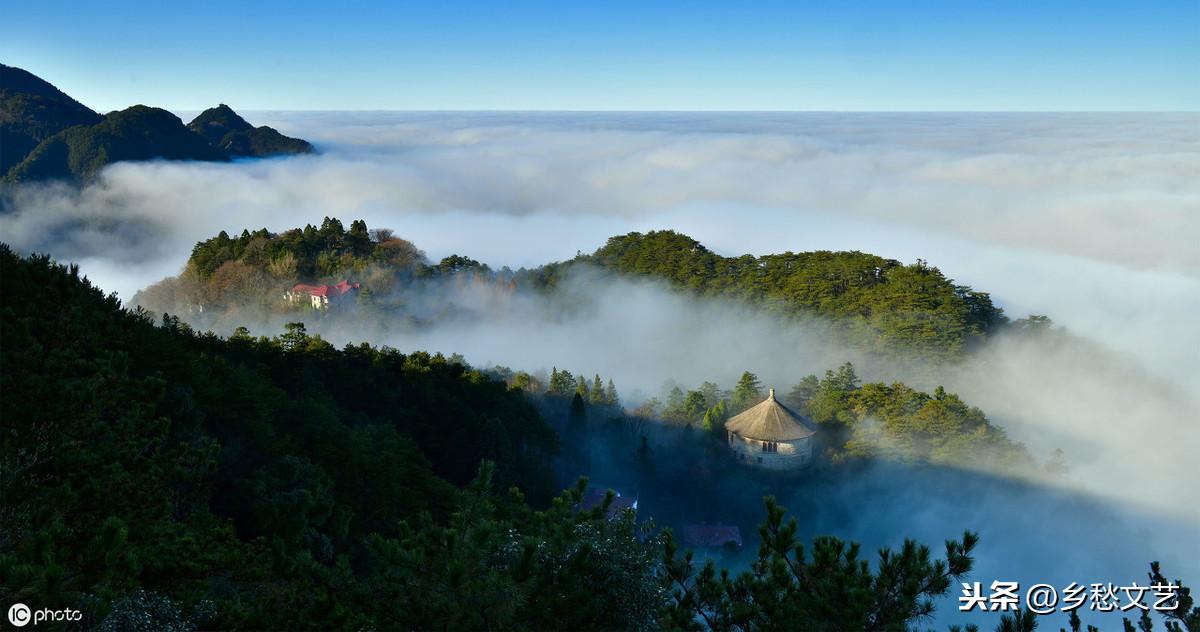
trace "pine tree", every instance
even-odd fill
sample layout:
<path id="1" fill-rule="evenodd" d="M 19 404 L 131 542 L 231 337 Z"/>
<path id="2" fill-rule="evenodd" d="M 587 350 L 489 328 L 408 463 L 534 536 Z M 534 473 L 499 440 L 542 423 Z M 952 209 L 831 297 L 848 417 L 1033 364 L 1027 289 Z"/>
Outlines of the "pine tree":
<path id="1" fill-rule="evenodd" d="M 707 431 L 717 433 L 723 432 L 724 428 L 724 424 L 727 420 L 726 405 L 723 399 L 714 406 L 705 411 L 702 423 L 702 428 Z"/>
<path id="2" fill-rule="evenodd" d="M 604 386 L 600 377 L 599 374 L 595 374 L 592 386 L 590 392 L 589 402 L 596 405 L 605 405 L 605 395 Z"/>
<path id="3" fill-rule="evenodd" d="M 568 397 L 577 391 L 577 383 L 574 377 L 567 371 L 559 371 L 553 366 L 547 392 L 551 395 L 564 397 Z"/>
<path id="4" fill-rule="evenodd" d="M 286 351 L 295 351 L 302 350 L 307 343 L 308 339 L 304 322 L 294 322 L 285 324 L 286 332 L 279 336 L 279 342 L 282 348 Z"/>
<path id="5" fill-rule="evenodd" d="M 683 392 L 679 386 L 674 386 L 669 392 L 667 396 L 666 408 L 663 415 L 675 421 L 686 421 L 686 414 L 684 410 L 684 405 L 685 401 Z"/>
<path id="6" fill-rule="evenodd" d="M 789 406 L 799 411 L 804 411 L 807 402 L 815 396 L 819 389 L 820 383 L 818 378 L 814 375 L 808 375 L 792 388 L 786 398 L 785 403 Z"/>
<path id="7" fill-rule="evenodd" d="M 718 571 L 711 560 L 700 566 L 690 554 L 678 555 L 678 546 L 668 531 L 662 569 L 675 588 L 662 625 L 670 629 L 772 630 L 793 628 L 802 620 L 806 628 L 825 630 L 907 630 L 913 622 L 933 615 L 935 599 L 948 593 L 951 586 L 973 568 L 972 552 L 978 540 L 976 533 L 965 532 L 959 541 L 946 541 L 945 558 L 937 560 L 930 549 L 908 539 L 898 550 L 880 550 L 877 571 L 873 572 L 867 560 L 860 557 L 860 546 L 827 535 L 816 538 L 810 547 L 801 546 L 796 537 L 798 526 L 795 519 L 784 521 L 784 509 L 768 496 L 766 522 L 759 528 L 763 540 L 751 569 L 738 573 Z"/>
<path id="8" fill-rule="evenodd" d="M 762 399 L 760 383 L 756 375 L 748 371 L 743 373 L 736 386 L 733 395 L 733 408 L 739 412 L 757 403 Z"/>
<path id="9" fill-rule="evenodd" d="M 619 397 L 613 381 L 610 377 L 607 384 L 607 388 L 605 394 L 605 401 L 606 405 L 614 407 L 619 406 Z"/>
<path id="10" fill-rule="evenodd" d="M 689 391 L 686 396 L 683 406 L 683 411 L 689 422 L 696 421 L 700 419 L 706 410 L 706 404 L 704 396 L 700 391 Z"/>

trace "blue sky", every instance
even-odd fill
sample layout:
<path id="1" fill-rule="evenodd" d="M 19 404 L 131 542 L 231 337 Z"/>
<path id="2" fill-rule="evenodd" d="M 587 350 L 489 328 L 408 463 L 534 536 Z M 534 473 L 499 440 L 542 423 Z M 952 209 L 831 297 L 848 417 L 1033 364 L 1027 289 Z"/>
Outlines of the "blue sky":
<path id="1" fill-rule="evenodd" d="M 228 2 L 7 2 L 0 20 L 0 61 L 31 70 L 100 112 L 139 103 L 191 111 L 222 101 L 240 109 L 738 110 L 1200 110 L 1200 0 L 1178 2 L 1040 1 L 787 2 L 746 4 L 727 2 L 512 2 L 498 3 Z"/>

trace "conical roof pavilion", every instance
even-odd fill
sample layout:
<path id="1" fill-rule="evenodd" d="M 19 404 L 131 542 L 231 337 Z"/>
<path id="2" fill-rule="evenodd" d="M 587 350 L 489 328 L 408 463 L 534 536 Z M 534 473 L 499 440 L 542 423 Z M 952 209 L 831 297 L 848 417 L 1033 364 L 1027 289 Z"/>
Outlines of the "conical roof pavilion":
<path id="1" fill-rule="evenodd" d="M 744 438 L 761 441 L 791 441 L 809 437 L 816 433 L 816 427 L 809 421 L 778 401 L 772 387 L 766 400 L 731 418 L 725 424 L 726 429 Z"/>

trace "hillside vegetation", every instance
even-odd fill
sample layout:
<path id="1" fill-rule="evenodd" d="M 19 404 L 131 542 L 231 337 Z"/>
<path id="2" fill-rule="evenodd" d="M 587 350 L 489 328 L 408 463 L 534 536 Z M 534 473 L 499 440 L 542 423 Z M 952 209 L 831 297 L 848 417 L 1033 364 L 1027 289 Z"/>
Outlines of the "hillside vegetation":
<path id="1" fill-rule="evenodd" d="M 58 133 L 39 144 L 25 159 L 10 170 L 8 178 L 15 181 L 58 179 L 87 180 L 109 163 L 127 160 L 148 160 L 157 158 L 179 160 L 229 161 L 226 153 L 208 144 L 204 139 L 188 130 L 179 118 L 165 110 L 138 105 L 124 110 L 111 113 L 96 125 L 71 127 Z"/>
<path id="2" fill-rule="evenodd" d="M 22 69 L 0 64 L 0 153 L 0 176 L 4 175 L 43 141 L 66 128 L 78 125 L 92 125 L 100 122 L 102 117 L 43 80 Z"/>
<path id="3" fill-rule="evenodd" d="M 858 251 L 844 252 L 821 251 L 754 256 L 722 257 L 688 236 L 671 231 L 654 231 L 613 237 L 593 254 L 541 268 L 531 273 L 533 284 L 552 289 L 573 266 L 590 265 L 622 275 L 666 281 L 676 288 L 701 296 L 728 298 L 749 303 L 767 311 L 791 316 L 820 318 L 835 323 L 848 342 L 884 356 L 911 354 L 937 360 L 957 359 L 1008 321 L 1000 308 L 994 306 L 988 294 L 956 283 L 922 260 L 910 265 Z"/>
<path id="4" fill-rule="evenodd" d="M 171 160 L 227 161 L 234 157 L 260 157 L 311 152 L 313 148 L 307 141 L 288 137 L 267 126 L 253 127 L 224 104 L 204 112 L 187 126 L 177 117 L 166 110 L 140 105 L 100 116 L 41 79 L 22 69 L 0 65 L 0 176 L 6 182 L 26 182 L 44 180 L 89 181 L 105 166 L 117 161 L 162 159 Z"/>
<path id="5" fill-rule="evenodd" d="M 525 630 L 734 630 L 791 629 L 798 620 L 818 630 L 906 630 L 929 621 L 934 602 L 971 571 L 977 539 L 971 532 L 945 544 L 944 557 L 911 540 L 870 560 L 857 545 L 825 535 L 802 547 L 783 508 L 768 498 L 759 549 L 747 570 L 726 573 L 681 551 L 670 532 L 658 533 L 628 512 L 608 519 L 609 499 L 591 511 L 576 510 L 586 482 L 549 501 L 547 465 L 559 443 L 523 392 L 447 358 L 359 346 L 335 349 L 297 324 L 274 338 L 200 336 L 172 317 L 156 326 L 144 313 L 127 311 L 77 273 L 44 257 L 21 258 L 0 243 L 0 283 L 8 295 L 0 310 L 0 560 L 0 592 L 14 600 L 83 611 L 82 628 L 104 630 L 296 629 Z M 1159 615 L 1186 630 L 1200 626 L 1200 611 L 1185 588 L 1177 608 Z M 1033 630 L 1032 615 L 1005 615 L 997 630 Z M 1150 580 L 1167 582 L 1155 563 Z"/>
<path id="6" fill-rule="evenodd" d="M 232 156 L 262 157 L 281 154 L 309 153 L 313 151 L 311 144 L 304 140 L 285 136 L 273 128 L 266 126 L 254 127 L 225 104 L 220 104 L 216 107 L 205 110 L 188 124 L 188 128 L 206 139 L 210 145 L 224 150 Z"/>
<path id="7" fill-rule="evenodd" d="M 689 629 L 696 597 L 669 593 L 669 584 L 693 591 L 705 588 L 670 540 L 642 531 L 631 515 L 605 520 L 606 504 L 591 512 L 574 512 L 581 487 L 547 504 L 545 465 L 558 442 L 521 392 L 445 358 L 355 346 L 337 350 L 296 326 L 274 339 L 197 335 L 171 317 L 158 326 L 139 313 L 126 311 L 77 274 L 42 257 L 22 259 L 0 244 L 0 280 L 9 297 L 0 309 L 0 380 L 5 431 L 0 436 L 0 590 L 13 599 L 84 610 L 87 626 L 108 629 L 264 629 Z M 970 569 L 971 535 L 947 549 L 951 567 L 935 564 L 914 545 L 885 560 L 885 580 L 930 588 L 857 600 L 838 612 L 812 612 L 835 627 L 880 615 L 907 622 L 915 602 L 945 592 L 949 578 Z M 518 484 L 546 509 L 532 510 L 520 495 L 493 494 L 495 484 Z M 813 574 L 850 580 L 846 570 L 813 566 Z M 762 552 L 763 560 L 793 555 L 789 548 Z M 770 529 L 788 531 L 778 512 L 770 515 Z M 839 546 L 852 564 L 855 555 L 831 538 L 823 546 Z M 849 586 L 877 580 L 859 572 Z M 791 590 L 816 589 L 800 580 Z"/>
<path id="8" fill-rule="evenodd" d="M 231 237 L 224 233 L 196 245 L 182 275 L 146 289 L 134 300 L 152 310 L 184 313 L 202 304 L 211 324 L 222 310 L 244 311 L 247 305 L 257 305 L 260 313 L 283 310 L 279 297 L 292 283 L 331 282 L 350 277 L 363 284 L 376 307 L 390 308 L 392 316 L 404 316 L 400 291 L 451 278 L 502 287 L 508 290 L 554 293 L 568 276 L 583 268 L 596 269 L 613 276 L 656 281 L 697 296 L 731 300 L 789 318 L 818 320 L 845 344 L 880 357 L 941 362 L 957 361 L 1009 321 L 1001 309 L 993 304 L 988 294 L 953 282 L 938 269 L 922 261 L 907 265 L 867 253 L 822 251 L 722 258 L 688 236 L 669 231 L 615 236 L 592 254 L 532 269 L 494 270 L 467 256 L 453 255 L 432 264 L 417 247 L 386 230 L 372 231 L 359 219 L 347 230 L 338 219 L 326 218 L 322 224 L 274 234 L 264 229 Z"/>
<path id="9" fill-rule="evenodd" d="M 881 459 L 910 463 L 930 463 L 1011 474 L 1030 473 L 1036 464 L 1023 444 L 1010 440 L 1003 429 L 993 424 L 981 409 L 970 405 L 957 395 L 937 386 L 930 394 L 901 383 L 862 383 L 850 362 L 821 376 L 807 375 L 780 399 L 790 408 L 811 420 L 818 429 L 818 445 L 825 460 L 832 463 Z M 662 400 L 654 397 L 640 405 L 633 414 L 702 429 L 723 445 L 725 441 L 724 421 L 765 399 L 766 395 L 757 375 L 747 370 L 729 390 L 708 381 L 689 390 L 675 385 Z"/>

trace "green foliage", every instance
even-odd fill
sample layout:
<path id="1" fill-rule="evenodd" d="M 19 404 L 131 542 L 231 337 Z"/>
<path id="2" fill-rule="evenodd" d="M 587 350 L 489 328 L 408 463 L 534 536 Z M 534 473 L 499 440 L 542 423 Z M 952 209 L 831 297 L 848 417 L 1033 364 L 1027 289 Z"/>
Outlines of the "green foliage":
<path id="1" fill-rule="evenodd" d="M 558 371 L 556 367 L 552 367 L 548 385 L 547 394 L 562 397 L 570 397 L 577 391 L 577 385 L 575 379 L 568 371 Z"/>
<path id="2" fill-rule="evenodd" d="M 187 127 L 204 138 L 212 145 L 218 145 L 222 139 L 231 132 L 243 132 L 253 130 L 253 126 L 223 102 L 216 107 L 204 110 L 189 123 Z"/>
<path id="3" fill-rule="evenodd" d="M 211 602 L 204 601 L 197 605 L 193 612 L 186 612 L 181 605 L 166 597 L 138 589 L 132 594 L 116 601 L 98 628 L 100 632 L 192 632 L 198 628 L 197 620 L 209 619 L 213 615 Z"/>
<path id="4" fill-rule="evenodd" d="M 487 272 L 491 270 L 485 265 L 471 258 L 456 254 L 445 257 L 435 266 L 431 269 L 431 273 L 439 275 L 451 275 L 466 271 L 472 271 Z"/>
<path id="5" fill-rule="evenodd" d="M 815 397 L 819 388 L 819 379 L 814 375 L 810 375 L 804 377 L 801 381 L 793 387 L 785 399 L 785 404 L 792 408 L 799 410 L 804 404 Z"/>
<path id="6" fill-rule="evenodd" d="M 1177 597 L 1174 608 L 1168 611 L 1158 613 L 1165 619 L 1165 624 L 1168 632 L 1200 632 L 1200 608 L 1192 594 L 1191 588 L 1184 585 L 1181 580 L 1169 581 L 1162 572 L 1159 562 L 1155 561 L 1150 564 L 1149 582 L 1150 586 L 1172 584 L 1178 586 Z M 1148 617 L 1143 613 L 1141 624 L 1145 631 L 1150 630 Z M 1127 628 L 1130 623 L 1126 622 Z"/>
<path id="7" fill-rule="evenodd" d="M 736 413 L 741 412 L 762 401 L 763 397 L 759 380 L 756 375 L 746 370 L 742 375 L 735 386 L 732 396 L 731 408 Z"/>
<path id="8" fill-rule="evenodd" d="M 41 142 L 63 130 L 78 125 L 92 125 L 101 121 L 102 117 L 34 75 L 22 69 L 0 64 L 0 149 L 0 178 L 21 161 Z"/>
<path id="9" fill-rule="evenodd" d="M 730 417 L 724 400 L 719 400 L 716 405 L 706 410 L 704 414 L 701 426 L 706 432 L 717 434 L 724 434 L 724 424 Z"/>
<path id="10" fill-rule="evenodd" d="M 820 317 L 834 323 L 836 333 L 857 346 L 884 356 L 918 355 L 933 360 L 954 360 L 1007 321 L 1001 309 L 993 305 L 988 294 L 957 284 L 923 261 L 910 265 L 864 253 L 823 251 L 755 256 L 721 257 L 687 236 L 671 231 L 654 231 L 613 237 L 592 255 L 545 267 L 527 274 L 538 287 L 554 287 L 573 265 L 591 265 L 624 275 L 660 279 L 697 295 L 734 298 L 782 315 Z"/>
<path id="11" fill-rule="evenodd" d="M 687 419 L 691 422 L 699 421 L 707 410 L 705 397 L 701 392 L 694 390 L 687 393 L 683 402 L 683 412 Z"/>
<path id="12" fill-rule="evenodd" d="M 162 109 L 138 105 L 102 117 L 39 78 L 21 69 L 0 64 L 0 179 L 11 182 L 56 179 L 87 181 L 111 162 L 149 159 L 227 161 L 232 156 L 264 156 L 312 152 L 313 148 L 307 141 L 287 137 L 267 126 L 253 127 L 224 104 L 205 111 L 186 128 L 175 115 Z"/>
<path id="13" fill-rule="evenodd" d="M 575 629 L 860 629 L 903 630 L 933 613 L 933 599 L 970 568 L 974 535 L 947 544 L 944 561 L 912 541 L 868 564 L 856 545 L 822 536 L 806 552 L 781 507 L 768 500 L 758 558 L 741 574 L 701 567 L 627 513 L 610 519 L 611 495 L 593 511 L 577 510 L 587 481 L 551 500 L 546 468 L 557 442 L 524 393 L 450 358 L 352 345 L 339 350 L 295 324 L 277 338 L 197 334 L 173 316 L 156 326 L 141 312 L 127 312 L 77 274 L 42 257 L 20 258 L 0 244 L 0 283 L 7 294 L 0 311 L 0 554 L 0 593 L 16 601 L 82 609 L 102 630 L 287 629 Z M 850 366 L 829 373 L 818 389 L 853 389 L 850 400 L 891 406 L 889 391 L 860 386 Z M 1200 613 L 1185 590 L 1179 607 L 1167 616 L 1170 630 L 1194 629 Z M 646 469 L 653 466 L 645 433 L 635 432 L 630 457 Z M 570 391 L 576 416 L 587 415 L 584 398 Z M 690 488 L 682 479 L 661 482 L 680 494 Z M 944 404 L 954 396 L 938 391 L 930 400 Z M 530 493 L 541 509 L 531 508 L 518 488 Z M 496 484 L 510 489 L 507 497 L 490 492 Z M 1155 563 L 1151 580 L 1166 582 Z M 723 399 L 705 414 L 722 414 Z"/>
<path id="14" fill-rule="evenodd" d="M 606 518 L 612 495 L 600 506 L 588 512 L 575 511 L 587 480 L 555 499 L 546 510 L 531 511 L 517 494 L 501 505 L 490 493 L 490 466 L 485 465 L 444 527 L 423 516 L 396 538 L 373 538 L 370 564 L 383 570 L 367 584 L 365 593 L 384 595 L 379 622 L 388 629 L 474 629 L 634 630 L 650 628 L 667 599 L 655 565 L 661 546 L 646 526 L 638 527 L 631 512 L 611 520 Z"/>
<path id="15" fill-rule="evenodd" d="M 690 551 L 680 556 L 674 540 L 668 533 L 664 559 L 664 571 L 672 590 L 672 602 L 660 622 L 663 629 L 728 631 L 771 630 L 882 630 L 907 631 L 911 624 L 934 613 L 934 599 L 947 593 L 952 582 L 971 571 L 977 536 L 967 531 L 959 541 L 946 541 L 945 559 L 933 559 L 929 548 L 907 539 L 900 551 L 881 549 L 875 570 L 860 555 L 860 547 L 826 535 L 815 540 L 809 553 L 796 537 L 798 527 L 794 518 L 784 522 L 785 510 L 771 498 L 766 499 L 767 519 L 760 529 L 761 542 L 757 557 L 749 569 L 736 574 L 718 570 L 710 560 L 697 569 Z"/>
<path id="16" fill-rule="evenodd" d="M 591 387 L 589 390 L 589 403 L 596 405 L 605 405 L 607 404 L 604 384 L 599 374 L 595 374 Z"/>
<path id="17" fill-rule="evenodd" d="M 947 393 L 939 385 L 932 394 L 921 392 L 899 382 L 891 384 L 875 383 L 861 385 L 852 365 L 847 363 L 835 371 L 827 371 L 821 380 L 809 375 L 791 391 L 788 403 L 821 426 L 827 443 L 837 458 L 884 457 L 901 461 L 941 463 L 1011 469 L 1027 466 L 1032 462 L 1023 445 L 1012 442 L 1001 428 L 992 425 L 980 409 L 966 404 L 958 395 Z"/>
<path id="18" fill-rule="evenodd" d="M 188 128 L 205 139 L 210 145 L 220 148 L 234 156 L 251 156 L 262 157 L 274 155 L 308 153 L 313 151 L 311 144 L 304 140 L 288 137 L 267 126 L 254 127 L 225 104 L 220 104 L 216 107 L 205 110 L 188 124 Z"/>
<path id="19" fill-rule="evenodd" d="M 862 384 L 852 364 L 847 363 L 834 370 L 828 370 L 820 380 L 814 375 L 807 376 L 789 392 L 784 405 L 816 422 L 818 429 L 818 443 L 833 463 L 849 459 L 883 458 L 911 462 L 952 464 L 1011 471 L 1031 465 L 1032 460 L 1024 446 L 1008 439 L 1002 428 L 992 425 L 980 408 L 970 406 L 959 397 L 939 387 L 930 395 L 898 382 L 888 385 L 880 383 Z M 724 424 L 731 416 L 759 403 L 763 397 L 759 380 L 753 372 L 745 371 L 735 385 L 729 400 L 719 399 L 712 407 L 694 409 L 689 418 L 679 411 L 700 405 L 703 400 L 719 397 L 720 390 L 715 384 L 705 383 L 684 398 L 682 389 L 676 387 L 662 411 L 653 403 L 640 408 L 634 413 L 651 418 L 660 417 L 669 421 L 683 419 L 699 423 L 701 428 L 723 438 Z M 1061 461 L 1051 462 L 1047 467 L 1062 470 L 1066 467 Z"/>
<path id="20" fill-rule="evenodd" d="M 161 109 L 138 105 L 106 115 L 104 120 L 94 125 L 80 125 L 65 129 L 42 142 L 20 163 L 11 168 L 7 177 L 13 181 L 52 179 L 87 180 L 108 164 L 116 161 L 161 159 L 182 160 L 228 161 L 226 152 L 211 146 L 200 137 L 188 130 L 174 114 Z"/>
<path id="21" fill-rule="evenodd" d="M 495 479 L 503 485 L 520 485 L 538 498 L 549 498 L 552 483 L 544 467 L 556 450 L 556 438 L 524 396 L 468 367 L 440 356 L 352 346 L 339 351 L 295 325 L 277 339 L 199 335 L 172 316 L 156 327 L 144 314 L 127 312 L 71 269 L 55 265 L 44 257 L 20 259 L 5 246 L 0 247 L 0 282 L 8 297 L 0 308 L 0 418 L 0 593 L 52 607 L 78 607 L 101 620 L 144 588 L 189 612 L 208 599 L 215 604 L 211 627 L 285 628 L 358 625 L 373 616 L 370 606 L 352 604 L 341 586 L 368 571 L 361 567 L 371 536 L 399 537 L 401 522 L 423 512 L 445 518 L 455 505 L 455 485 L 470 481 L 481 459 L 496 460 Z"/>
<path id="22" fill-rule="evenodd" d="M 332 276 L 341 272 L 360 270 L 373 262 L 409 267 L 419 264 L 425 256 L 406 242 L 398 245 L 394 239 L 383 242 L 373 241 L 363 220 L 354 220 L 348 232 L 338 219 L 326 217 L 319 228 L 311 225 L 279 234 L 270 233 L 265 228 L 254 232 L 244 231 L 238 238 L 231 238 L 224 230 L 215 237 L 196 244 L 187 265 L 199 278 L 209 280 L 224 265 L 235 262 L 262 269 L 273 266 L 290 279 L 313 279 Z"/>
<path id="23" fill-rule="evenodd" d="M 264 157 L 284 155 L 313 153 L 316 149 L 306 140 L 286 136 L 269 126 L 260 126 L 251 130 L 245 131 L 232 131 L 225 135 L 216 145 L 233 156 Z"/>

